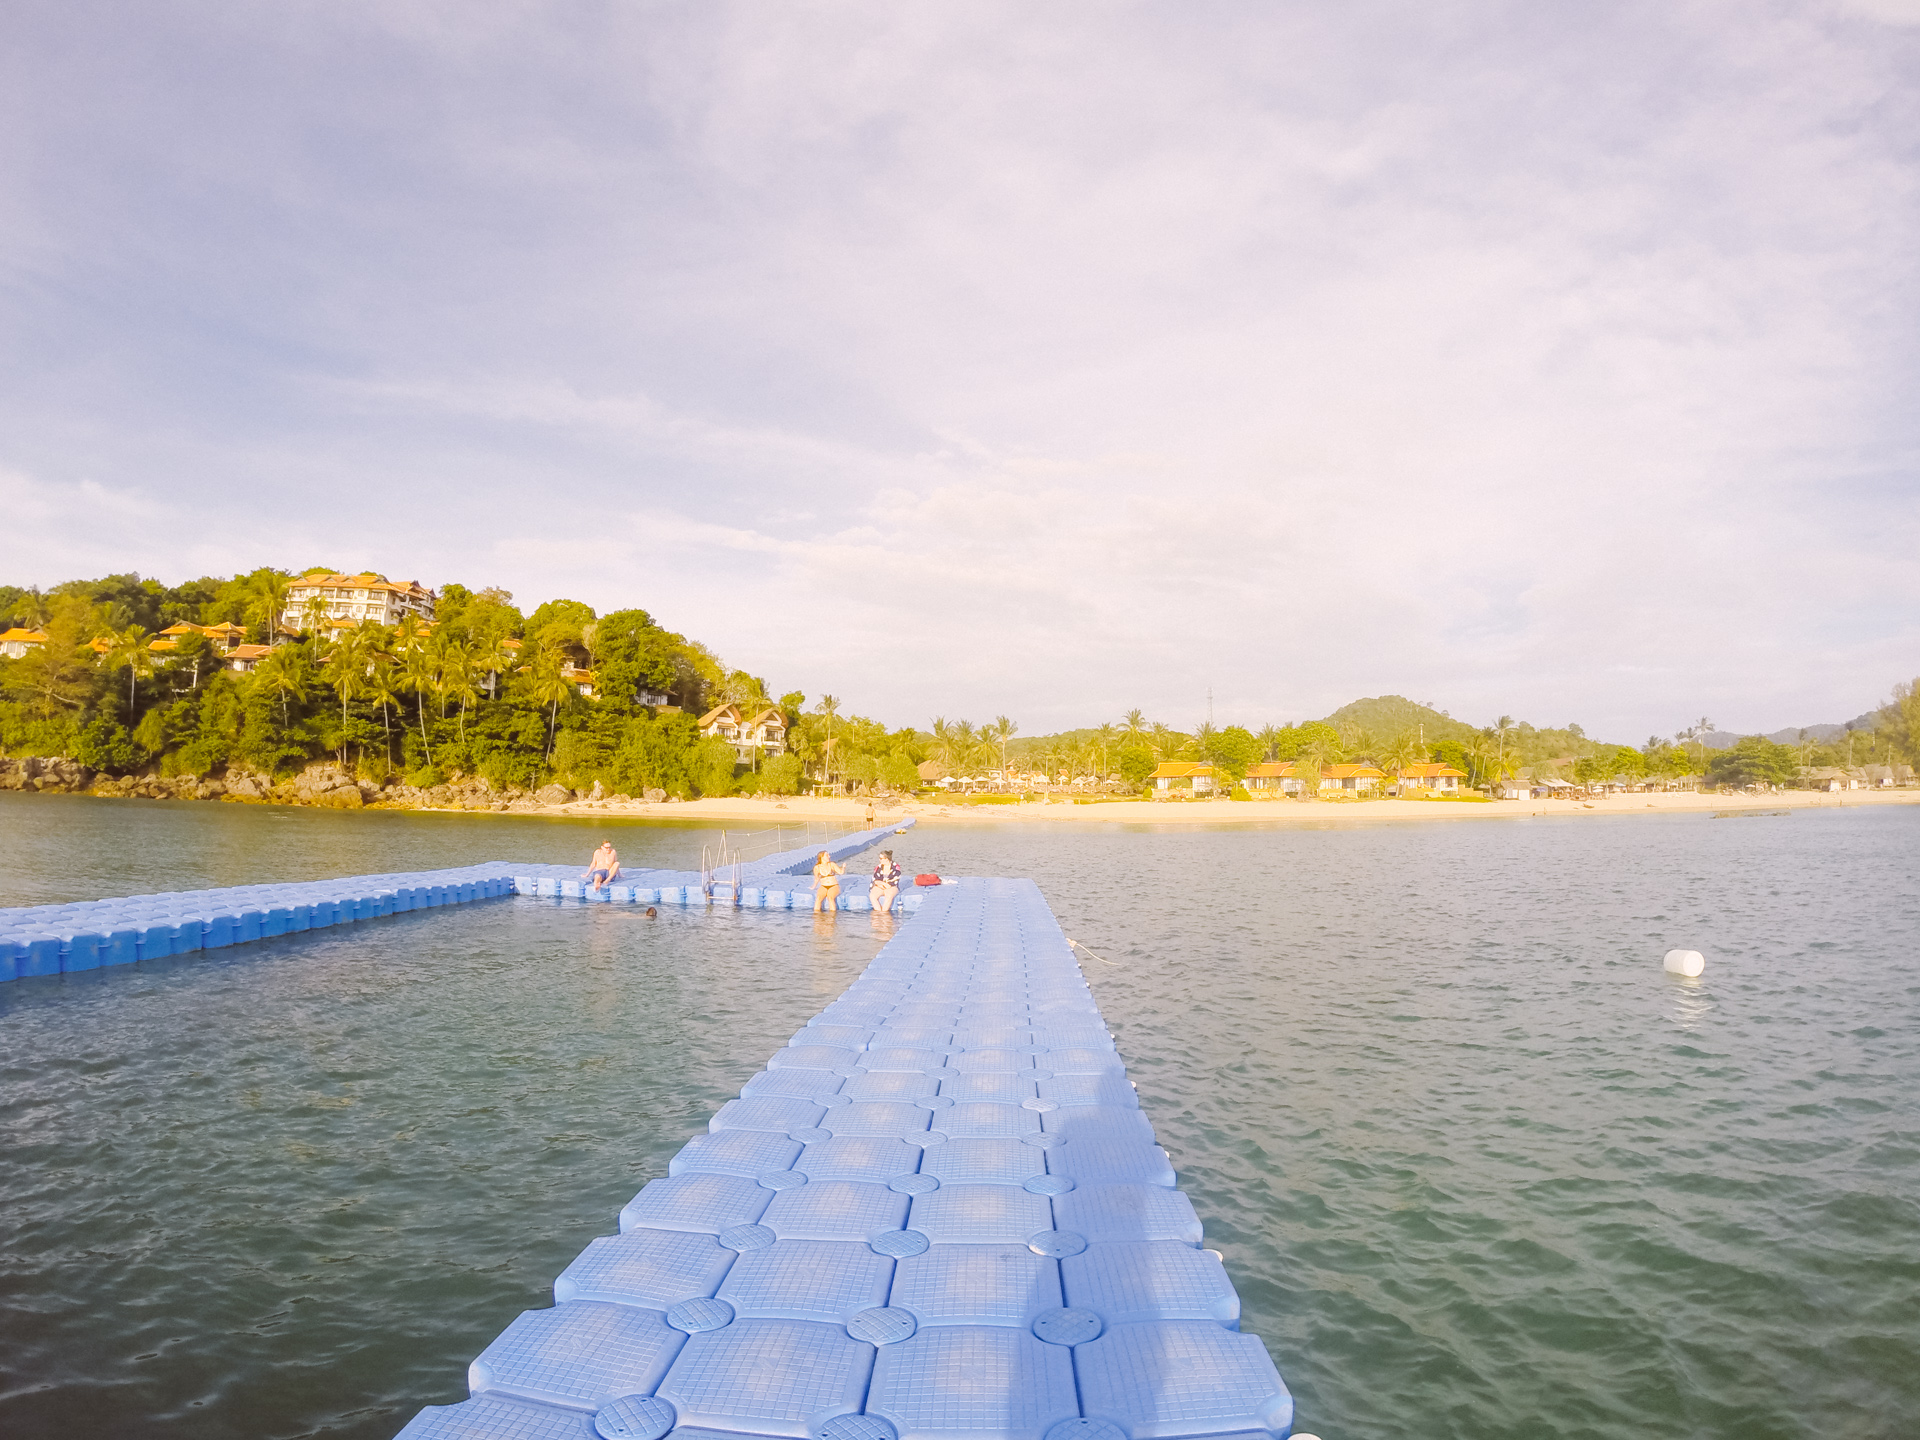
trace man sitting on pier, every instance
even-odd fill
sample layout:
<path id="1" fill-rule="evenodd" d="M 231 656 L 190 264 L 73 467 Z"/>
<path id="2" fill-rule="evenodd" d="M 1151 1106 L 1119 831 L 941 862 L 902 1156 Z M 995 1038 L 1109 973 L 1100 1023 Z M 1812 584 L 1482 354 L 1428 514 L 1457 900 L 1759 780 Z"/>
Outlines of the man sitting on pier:
<path id="1" fill-rule="evenodd" d="M 609 841 L 603 841 L 590 860 L 589 870 L 581 879 L 593 881 L 592 890 L 596 893 L 601 888 L 619 877 L 620 865 L 617 853 Z"/>

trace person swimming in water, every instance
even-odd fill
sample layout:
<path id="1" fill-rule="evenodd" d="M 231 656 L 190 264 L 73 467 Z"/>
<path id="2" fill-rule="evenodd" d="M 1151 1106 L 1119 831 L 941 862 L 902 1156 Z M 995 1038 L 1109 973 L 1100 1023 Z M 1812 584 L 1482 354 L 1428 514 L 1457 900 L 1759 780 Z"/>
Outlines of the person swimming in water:
<path id="1" fill-rule="evenodd" d="M 620 865 L 617 853 L 609 841 L 603 841 L 590 860 L 588 871 L 581 878 L 592 881 L 592 889 L 596 894 L 599 889 L 617 879 L 620 873 Z"/>
<path id="2" fill-rule="evenodd" d="M 821 850 L 818 854 L 813 870 L 816 892 L 813 908 L 815 912 L 837 909 L 837 901 L 839 893 L 839 876 L 845 873 L 845 867 L 832 861 L 827 850 Z"/>

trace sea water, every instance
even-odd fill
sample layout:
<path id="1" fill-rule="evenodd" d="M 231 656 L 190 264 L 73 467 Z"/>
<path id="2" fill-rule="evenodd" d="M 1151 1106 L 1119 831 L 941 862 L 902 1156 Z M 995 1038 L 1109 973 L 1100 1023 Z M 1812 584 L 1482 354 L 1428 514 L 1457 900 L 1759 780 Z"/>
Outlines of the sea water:
<path id="1" fill-rule="evenodd" d="M 1345 1437 L 1882 1437 L 1913 1433 L 1920 1413 L 1920 908 L 1912 881 L 1920 808 L 1716 820 L 1700 815 L 1226 830 L 1004 825 L 910 831 L 895 846 L 907 871 L 1033 875 L 1071 935 L 1148 1112 L 1298 1403 L 1302 1429 Z M 390 1436 L 418 1406 L 459 1398 L 466 1362 L 521 1309 L 550 1304 L 550 1279 L 785 1037 L 849 981 L 891 933 L 885 917 L 625 909 L 505 900 L 0 990 L 0 1435 Z M 667 827 L 0 796 L 0 904 L 509 858 L 578 861 L 609 831 L 629 865 L 694 863 L 704 833 Z M 1660 956 L 1678 945 L 1709 957 L 1699 982 L 1664 975 Z"/>

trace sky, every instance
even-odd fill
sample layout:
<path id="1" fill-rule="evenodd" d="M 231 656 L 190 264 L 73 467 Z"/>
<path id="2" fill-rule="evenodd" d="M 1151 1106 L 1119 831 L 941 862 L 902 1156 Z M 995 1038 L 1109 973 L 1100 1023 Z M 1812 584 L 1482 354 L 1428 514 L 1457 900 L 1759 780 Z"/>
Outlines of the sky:
<path id="1" fill-rule="evenodd" d="M 0 30 L 0 583 L 37 584 L 131 570 L 162 579 L 322 564 L 650 613 L 758 676 L 894 724 L 1010 715 L 1028 735 L 1145 712 L 1177 725 L 1302 721 L 1363 695 L 1399 693 L 1481 724 L 1501 714 L 1634 742 L 1708 717 L 1734 731 L 1849 720 L 1920 671 L 1920 0 L 1394 3 L 542 3 L 538 0 L 278 0 L 271 4 L 10 0 Z"/>

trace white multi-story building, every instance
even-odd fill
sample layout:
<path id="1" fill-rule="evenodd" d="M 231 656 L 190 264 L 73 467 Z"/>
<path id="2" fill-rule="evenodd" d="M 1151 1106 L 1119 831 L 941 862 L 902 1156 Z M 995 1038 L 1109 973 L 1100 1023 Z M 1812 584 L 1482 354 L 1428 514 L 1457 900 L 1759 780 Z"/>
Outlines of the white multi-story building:
<path id="1" fill-rule="evenodd" d="M 409 618 L 427 622 L 433 621 L 437 595 L 414 581 L 395 583 L 376 573 L 348 575 L 313 572 L 291 582 L 282 621 L 291 630 L 321 629 L 336 630 L 372 621 L 389 627 Z M 314 625 L 316 604 L 324 607 L 324 622 Z"/>

